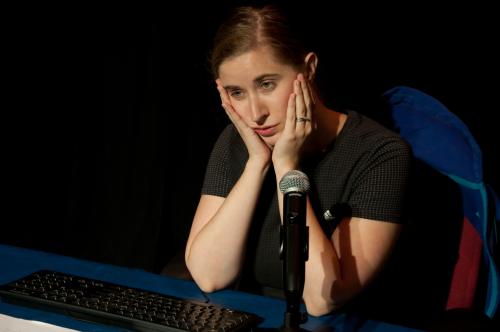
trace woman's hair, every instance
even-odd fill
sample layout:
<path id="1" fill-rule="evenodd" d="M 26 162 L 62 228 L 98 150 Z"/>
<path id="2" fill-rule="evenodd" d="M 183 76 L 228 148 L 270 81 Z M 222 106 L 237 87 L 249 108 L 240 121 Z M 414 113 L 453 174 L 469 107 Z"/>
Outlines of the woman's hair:
<path id="1" fill-rule="evenodd" d="M 214 44 L 210 58 L 210 62 L 212 73 L 216 79 L 219 75 L 219 68 L 222 62 L 226 60 L 262 46 L 269 46 L 277 60 L 298 68 L 304 65 L 304 59 L 307 53 L 306 49 L 295 32 L 289 20 L 281 9 L 275 6 L 268 5 L 263 7 L 242 7 L 236 8 L 230 16 L 219 28 L 214 39 Z"/>

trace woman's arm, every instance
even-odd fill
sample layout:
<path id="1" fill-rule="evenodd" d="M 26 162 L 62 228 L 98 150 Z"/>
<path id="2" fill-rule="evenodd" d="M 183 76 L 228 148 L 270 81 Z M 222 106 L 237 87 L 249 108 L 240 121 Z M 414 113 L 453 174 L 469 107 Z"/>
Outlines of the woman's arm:
<path id="1" fill-rule="evenodd" d="M 262 185 L 270 165 L 271 151 L 254 131 L 246 125 L 241 117 L 236 113 L 231 104 L 227 93 L 217 80 L 217 86 L 224 109 L 245 143 L 249 157 L 242 174 L 226 198 L 207 195 L 202 195 L 193 221 L 185 252 L 186 264 L 194 280 L 203 291 L 210 292 L 226 287 L 235 280 L 241 269 L 245 251 L 247 237 Z"/>
<path id="2" fill-rule="evenodd" d="M 305 277 L 303 297 L 308 313 L 314 316 L 324 315 L 340 307 L 347 301 L 356 296 L 374 278 L 389 256 L 399 235 L 402 225 L 395 223 L 352 217 L 343 219 L 330 238 L 326 236 L 317 218 L 308 197 L 306 208 L 306 223 L 309 228 L 309 258 L 305 266 Z M 283 194 L 279 193 L 278 199 L 281 213 L 283 205 Z"/>
<path id="3" fill-rule="evenodd" d="M 309 313 L 315 316 L 326 314 L 340 307 L 347 301 L 357 295 L 374 278 L 389 256 L 400 232 L 401 224 L 357 218 L 347 218 L 342 221 L 334 232 L 331 239 L 327 238 L 322 230 L 311 206 L 308 201 L 307 206 L 307 224 L 309 228 L 309 259 L 306 264 L 306 271 L 303 298 Z"/>
<path id="4" fill-rule="evenodd" d="M 309 229 L 309 258 L 306 263 L 305 280 L 303 298 L 309 314 L 318 316 L 329 312 L 341 306 L 347 301 L 357 295 L 375 276 L 389 256 L 398 237 L 401 226 L 395 223 L 358 218 L 347 218 L 343 220 L 334 232 L 331 238 L 327 237 L 321 227 L 308 198 L 307 203 L 307 217 L 306 222 Z M 285 129 L 277 143 L 272 156 L 278 189 L 280 180 L 288 171 L 299 168 L 300 149 L 304 141 L 314 129 L 316 120 L 311 89 L 302 74 L 298 78 L 294 84 L 294 99 L 291 95 Z M 360 191 L 372 192 L 372 188 L 380 188 L 378 181 L 385 178 L 378 176 L 371 176 L 371 172 L 378 172 L 373 163 L 370 171 L 367 170 L 365 185 Z M 280 213 L 282 218 L 283 200 L 283 194 L 277 189 Z M 388 163 L 392 165 L 393 161 L 389 158 L 380 158 L 378 164 Z M 402 172 L 390 172 L 395 167 L 388 167 L 390 176 L 395 177 Z M 306 122 L 296 122 L 301 118 L 312 119 Z M 402 188 L 396 188 L 398 192 L 403 192 Z M 395 163 L 396 170 L 401 164 Z M 396 184 L 404 182 L 395 181 Z M 360 195 L 364 198 L 370 198 Z"/>
<path id="5" fill-rule="evenodd" d="M 238 275 L 242 265 L 245 249 L 247 236 L 262 184 L 268 167 L 260 167 L 247 164 L 242 175 L 226 198 L 202 194 L 193 222 L 187 244 L 185 256 L 187 266 L 194 280 L 203 291 L 210 292 L 226 287 L 234 281 Z"/>

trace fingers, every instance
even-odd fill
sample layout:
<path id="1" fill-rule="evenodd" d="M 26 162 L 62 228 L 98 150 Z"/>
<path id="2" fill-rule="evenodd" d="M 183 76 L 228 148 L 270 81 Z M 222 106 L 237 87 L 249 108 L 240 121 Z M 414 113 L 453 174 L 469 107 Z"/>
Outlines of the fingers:
<path id="1" fill-rule="evenodd" d="M 305 100 L 303 82 L 301 82 L 300 77 L 300 73 L 297 78 L 294 82 L 294 92 L 296 95 L 296 112 L 297 120 L 299 120 L 297 124 L 301 122 L 300 119 L 302 118 L 306 118 L 307 114 L 307 108 L 305 104 Z"/>
<path id="2" fill-rule="evenodd" d="M 229 96 L 225 88 L 221 85 L 219 80 L 216 80 L 217 87 L 221 100 L 222 104 L 221 104 L 226 113 L 230 120 L 232 122 L 242 138 L 245 140 L 248 135 L 253 135 L 255 134 L 252 129 L 248 126 L 238 113 L 233 108 L 230 101 Z"/>
<path id="3" fill-rule="evenodd" d="M 231 121 L 235 126 L 240 135 L 244 135 L 245 132 L 251 131 L 251 130 L 243 120 L 237 112 L 235 112 L 235 111 L 231 105 L 226 103 L 222 103 L 222 106 Z"/>
<path id="4" fill-rule="evenodd" d="M 216 82 L 217 89 L 219 93 L 219 95 L 221 99 L 222 104 L 230 105 L 231 104 L 230 101 L 229 96 L 227 93 L 227 92 L 223 86 L 222 88 L 222 86 L 219 79 L 218 79 L 214 82 Z"/>
<path id="5" fill-rule="evenodd" d="M 304 116 L 307 118 L 311 118 L 313 114 L 314 106 L 313 95 L 309 84 L 305 79 L 302 73 L 297 76 L 299 80 L 303 98 L 305 110 Z"/>
<path id="6" fill-rule="evenodd" d="M 291 135 L 295 132 L 296 122 L 296 95 L 295 93 L 291 93 L 288 100 L 288 105 L 287 109 L 285 125 L 284 132 L 286 134 Z"/>
<path id="7" fill-rule="evenodd" d="M 240 116 L 236 113 L 232 106 L 228 95 L 227 92 L 224 87 L 220 84 L 220 80 L 217 79 L 216 82 L 217 88 L 222 104 L 221 104 L 229 118 L 236 126 L 238 130 L 239 130 L 242 125 L 243 121 Z"/>
<path id="8" fill-rule="evenodd" d="M 222 103 L 222 106 L 232 121 L 236 114 L 237 115 L 232 107 L 228 94 L 224 87 L 220 84 L 220 80 L 217 79 L 215 82 L 216 82 L 217 89 Z"/>
<path id="9" fill-rule="evenodd" d="M 295 102 L 295 113 L 296 117 L 295 122 L 295 127 L 298 133 L 304 134 L 308 134 L 311 132 L 313 112 L 314 106 L 312 100 L 312 95 L 311 90 L 309 85 L 304 78 L 303 74 L 298 74 L 297 78 L 294 82 L 294 94 L 296 95 Z"/>

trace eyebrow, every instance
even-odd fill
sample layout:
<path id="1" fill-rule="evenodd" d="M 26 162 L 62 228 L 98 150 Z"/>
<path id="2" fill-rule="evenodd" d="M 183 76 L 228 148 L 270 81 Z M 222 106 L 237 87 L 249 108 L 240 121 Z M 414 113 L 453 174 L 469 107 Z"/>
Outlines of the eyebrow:
<path id="1" fill-rule="evenodd" d="M 254 84 L 256 84 L 256 85 L 266 79 L 279 79 L 283 76 L 279 74 L 274 74 L 266 73 L 261 75 L 260 75 L 253 79 Z M 231 85 L 224 86 L 225 89 L 230 90 L 238 89 L 241 87 L 233 85 L 232 85 Z"/>

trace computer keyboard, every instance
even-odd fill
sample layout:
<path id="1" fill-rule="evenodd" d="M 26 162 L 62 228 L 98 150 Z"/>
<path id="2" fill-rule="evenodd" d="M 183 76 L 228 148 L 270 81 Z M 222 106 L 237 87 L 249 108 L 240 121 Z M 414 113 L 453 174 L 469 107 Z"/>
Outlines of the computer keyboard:
<path id="1" fill-rule="evenodd" d="M 158 293 L 64 273 L 42 270 L 0 287 L 0 296 L 3 301 L 61 312 L 80 319 L 114 325 L 137 331 L 186 331 L 201 332 L 216 331 L 220 332 L 247 331 L 256 326 L 261 320 L 257 315 L 216 305 L 184 299 Z"/>

